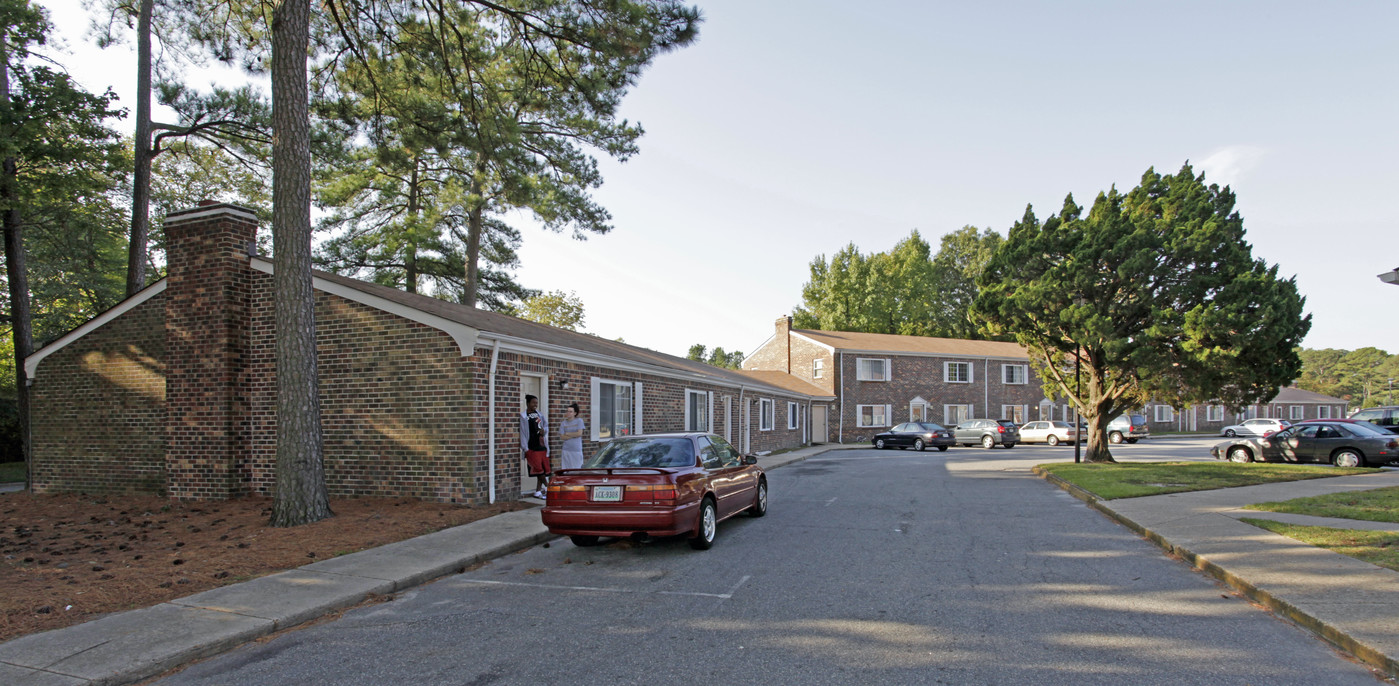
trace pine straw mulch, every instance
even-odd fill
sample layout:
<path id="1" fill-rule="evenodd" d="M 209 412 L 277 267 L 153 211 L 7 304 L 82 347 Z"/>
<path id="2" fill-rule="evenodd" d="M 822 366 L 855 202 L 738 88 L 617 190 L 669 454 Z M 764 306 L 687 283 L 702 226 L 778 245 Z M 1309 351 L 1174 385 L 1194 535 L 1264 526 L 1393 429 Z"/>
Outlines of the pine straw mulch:
<path id="1" fill-rule="evenodd" d="M 272 505 L 270 498 L 245 498 L 223 501 L 182 502 L 151 496 L 32 495 L 22 492 L 0 495 L 0 641 L 84 622 L 108 613 L 150 606 L 172 599 L 482 519 L 500 513 L 532 507 L 529 503 L 514 501 L 471 507 L 398 498 L 331 499 L 332 518 L 305 526 L 276 529 L 268 525 Z"/>

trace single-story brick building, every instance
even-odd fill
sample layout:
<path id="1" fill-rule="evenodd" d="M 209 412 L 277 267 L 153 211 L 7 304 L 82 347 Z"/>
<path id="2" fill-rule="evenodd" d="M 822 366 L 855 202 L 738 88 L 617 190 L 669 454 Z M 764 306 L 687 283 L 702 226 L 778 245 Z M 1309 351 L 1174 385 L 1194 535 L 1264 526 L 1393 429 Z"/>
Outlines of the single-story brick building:
<path id="1" fill-rule="evenodd" d="M 478 503 L 519 497 L 533 482 L 523 477 L 517 422 L 525 394 L 537 395 L 550 421 L 557 424 L 567 403 L 578 402 L 589 429 L 584 452 L 590 455 L 613 436 L 702 429 L 724 436 L 746 453 L 802 446 L 811 440 L 810 416 L 828 416 L 835 398 L 819 388 L 745 373 L 327 273 L 315 272 L 316 322 L 326 481 L 331 496 L 404 496 L 448 502 Z M 274 486 L 276 400 L 272 282 L 273 262 L 253 254 L 256 220 L 251 210 L 219 203 L 172 214 L 166 219 L 168 276 L 35 353 L 25 361 L 31 385 L 32 487 L 37 492 L 160 493 L 183 499 L 219 499 L 248 494 L 270 494 Z"/>
<path id="2" fill-rule="evenodd" d="M 1154 403 L 1148 404 L 1143 412 L 1152 431 L 1219 433 L 1224 426 L 1236 424 L 1250 418 L 1271 418 L 1298 421 L 1306 419 L 1319 419 L 1342 418 L 1346 416 L 1347 400 L 1289 386 L 1283 388 L 1269 401 L 1248 406 L 1237 412 L 1229 411 L 1225 406 L 1215 404 L 1191 406 L 1178 411 L 1169 405 Z"/>

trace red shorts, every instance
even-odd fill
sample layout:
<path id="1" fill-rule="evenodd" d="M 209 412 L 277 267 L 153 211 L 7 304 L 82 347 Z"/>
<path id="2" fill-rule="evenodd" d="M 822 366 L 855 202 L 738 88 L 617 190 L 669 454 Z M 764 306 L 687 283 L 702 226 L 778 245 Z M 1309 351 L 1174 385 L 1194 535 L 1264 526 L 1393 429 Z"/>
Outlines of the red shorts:
<path id="1" fill-rule="evenodd" d="M 542 476 L 547 476 L 551 474 L 551 466 L 548 451 L 526 451 L 525 455 L 528 468 L 528 475 L 533 477 Z"/>

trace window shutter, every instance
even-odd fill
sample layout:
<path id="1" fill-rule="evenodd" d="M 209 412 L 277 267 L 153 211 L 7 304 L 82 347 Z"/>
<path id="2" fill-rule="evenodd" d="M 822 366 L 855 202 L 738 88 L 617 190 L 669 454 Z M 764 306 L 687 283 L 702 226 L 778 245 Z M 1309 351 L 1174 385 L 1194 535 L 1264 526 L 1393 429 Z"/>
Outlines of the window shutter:
<path id="1" fill-rule="evenodd" d="M 640 382 L 634 382 L 634 406 L 633 424 L 634 434 L 643 434 L 643 384 Z"/>

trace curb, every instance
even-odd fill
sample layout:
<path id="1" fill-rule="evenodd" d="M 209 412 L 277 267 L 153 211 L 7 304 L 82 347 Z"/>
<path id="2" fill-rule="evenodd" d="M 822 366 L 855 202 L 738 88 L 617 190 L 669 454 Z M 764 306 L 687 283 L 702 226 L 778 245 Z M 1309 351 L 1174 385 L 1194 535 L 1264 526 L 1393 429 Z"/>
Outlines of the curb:
<path id="1" fill-rule="evenodd" d="M 1101 498 L 1037 466 L 1032 468 L 1032 472 L 1084 502 L 1090 507 L 1155 544 L 1169 554 L 1176 555 L 1194 567 L 1224 583 L 1242 594 L 1251 601 L 1264 607 L 1275 614 L 1289 620 L 1365 663 L 1384 671 L 1389 677 L 1399 677 L 1399 660 L 1358 640 L 1346 633 L 1231 572 L 1227 569 L 1145 527 L 1105 505 Z"/>

